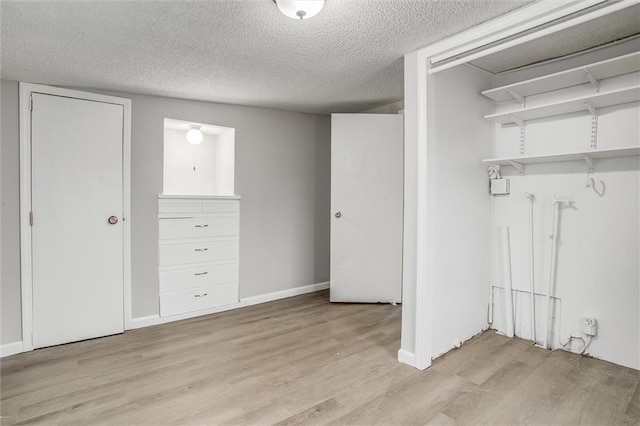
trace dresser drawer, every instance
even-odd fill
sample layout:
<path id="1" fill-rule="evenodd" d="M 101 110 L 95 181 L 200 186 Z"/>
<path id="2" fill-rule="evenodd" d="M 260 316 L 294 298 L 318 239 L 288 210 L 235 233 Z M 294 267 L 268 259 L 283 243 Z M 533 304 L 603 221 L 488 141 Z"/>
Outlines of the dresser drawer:
<path id="1" fill-rule="evenodd" d="M 159 239 L 193 238 L 227 236 L 237 236 L 239 231 L 239 216 L 228 216 L 215 218 L 161 219 L 159 221 Z"/>
<path id="2" fill-rule="evenodd" d="M 159 250 L 159 263 L 160 267 L 199 263 L 204 263 L 229 260 L 237 260 L 238 256 L 238 239 L 229 239 L 227 240 L 205 241 L 199 243 L 160 245 Z"/>
<path id="3" fill-rule="evenodd" d="M 203 201 L 202 206 L 202 211 L 205 213 L 237 213 L 239 210 L 239 200 L 216 200 L 214 201 Z"/>
<path id="4" fill-rule="evenodd" d="M 164 293 L 160 293 L 160 313 L 162 317 L 183 313 L 201 310 L 226 305 L 233 304 L 238 302 L 238 287 L 237 283 L 232 283 L 228 284 L 216 285 L 184 290 Z"/>
<path id="5" fill-rule="evenodd" d="M 160 200 L 158 207 L 159 213 L 201 213 L 201 202 L 185 201 L 183 202 L 167 201 Z"/>
<path id="6" fill-rule="evenodd" d="M 238 281 L 239 270 L 238 263 L 231 264 L 211 265 L 195 268 L 184 269 L 165 271 L 160 271 L 160 292 L 174 291 L 220 284 L 234 282 Z"/>

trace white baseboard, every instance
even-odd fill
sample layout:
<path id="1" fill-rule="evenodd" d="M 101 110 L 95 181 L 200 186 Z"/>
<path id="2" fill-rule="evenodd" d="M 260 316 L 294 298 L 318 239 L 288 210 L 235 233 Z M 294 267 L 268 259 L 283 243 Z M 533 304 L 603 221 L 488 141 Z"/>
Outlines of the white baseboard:
<path id="1" fill-rule="evenodd" d="M 398 361 L 402 363 L 407 364 L 413 367 L 415 367 L 415 354 L 406 350 L 402 349 L 398 349 Z"/>
<path id="2" fill-rule="evenodd" d="M 231 310 L 254 305 L 319 291 L 324 290 L 329 288 L 329 282 L 308 285 L 257 296 L 253 296 L 241 299 L 238 303 L 197 311 L 165 317 L 160 317 L 158 314 L 154 315 L 136 318 L 132 319 L 130 329 L 137 329 L 155 325 L 161 324 L 207 315 Z"/>
<path id="3" fill-rule="evenodd" d="M 443 355 L 453 349 L 461 346 L 469 340 L 478 335 L 489 329 L 489 325 L 488 323 L 480 327 L 477 327 L 463 334 L 451 343 L 442 346 L 436 349 L 433 354 L 432 359 L 435 359 Z"/>
<path id="4" fill-rule="evenodd" d="M 0 345 L 0 358 L 2 358 L 23 352 L 23 344 L 21 340 L 17 342 L 8 343 Z"/>
<path id="5" fill-rule="evenodd" d="M 276 300 L 283 299 L 291 297 L 314 292 L 324 290 L 329 288 L 329 282 L 322 282 L 324 283 L 319 283 L 280 291 L 257 296 L 253 296 L 241 299 L 240 307 L 249 306 Z"/>

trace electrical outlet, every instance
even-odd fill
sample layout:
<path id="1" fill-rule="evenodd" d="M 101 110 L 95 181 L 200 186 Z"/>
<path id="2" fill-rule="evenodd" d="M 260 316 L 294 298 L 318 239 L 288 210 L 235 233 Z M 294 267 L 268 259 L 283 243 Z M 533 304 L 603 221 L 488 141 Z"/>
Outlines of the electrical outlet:
<path id="1" fill-rule="evenodd" d="M 490 193 L 493 195 L 510 195 L 510 183 L 509 179 L 490 179 Z"/>
<path id="2" fill-rule="evenodd" d="M 588 317 L 584 319 L 583 326 L 583 333 L 589 336 L 595 336 L 597 331 L 597 320 L 594 318 L 588 318 Z"/>

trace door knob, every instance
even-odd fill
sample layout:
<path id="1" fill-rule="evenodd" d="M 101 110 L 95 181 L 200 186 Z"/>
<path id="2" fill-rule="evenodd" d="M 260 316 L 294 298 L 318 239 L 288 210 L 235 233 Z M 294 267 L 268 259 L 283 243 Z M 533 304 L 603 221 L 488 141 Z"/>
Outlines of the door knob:
<path id="1" fill-rule="evenodd" d="M 112 225 L 116 224 L 118 222 L 118 218 L 115 216 L 110 216 L 108 219 L 108 223 Z"/>
<path id="2" fill-rule="evenodd" d="M 339 211 L 337 212 L 336 212 L 334 216 L 337 218 L 340 218 L 342 215 L 340 211 Z"/>

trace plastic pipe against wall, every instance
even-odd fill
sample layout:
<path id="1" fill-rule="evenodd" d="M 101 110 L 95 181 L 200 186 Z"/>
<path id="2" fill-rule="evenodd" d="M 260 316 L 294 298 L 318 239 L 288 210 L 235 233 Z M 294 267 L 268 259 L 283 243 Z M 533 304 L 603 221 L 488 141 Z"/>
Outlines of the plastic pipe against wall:
<path id="1" fill-rule="evenodd" d="M 554 286 L 556 272 L 557 248 L 557 239 L 559 223 L 558 219 L 560 206 L 560 202 L 556 199 L 553 203 L 552 224 L 552 233 L 550 236 L 552 240 L 549 281 L 548 279 L 547 299 L 546 318 L 543 345 L 546 349 L 551 349 L 551 343 L 549 338 L 550 326 L 553 314 L 552 309 L 552 293 Z"/>
<path id="2" fill-rule="evenodd" d="M 502 250 L 502 256 L 503 260 L 502 262 L 504 291 L 505 313 L 505 335 L 512 338 L 514 334 L 513 297 L 512 288 L 511 263 L 510 248 L 509 227 L 500 227 L 500 234 Z"/>
<path id="3" fill-rule="evenodd" d="M 531 315 L 530 313 L 531 329 L 531 340 L 536 344 L 535 319 L 535 292 L 534 269 L 534 235 L 533 212 L 535 198 L 535 194 L 527 193 L 526 196 L 529 200 L 529 210 L 528 214 L 529 220 L 529 237 L 530 241 L 529 252 L 529 275 L 531 299 L 530 300 L 530 307 Z"/>

